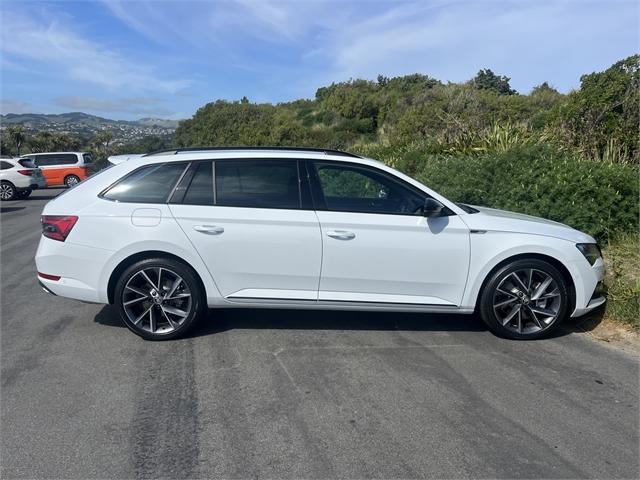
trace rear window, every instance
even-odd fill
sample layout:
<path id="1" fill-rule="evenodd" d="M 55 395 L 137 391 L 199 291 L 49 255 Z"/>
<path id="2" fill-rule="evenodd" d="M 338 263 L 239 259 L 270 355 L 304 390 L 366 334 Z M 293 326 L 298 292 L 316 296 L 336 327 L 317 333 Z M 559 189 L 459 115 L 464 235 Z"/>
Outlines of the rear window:
<path id="1" fill-rule="evenodd" d="M 105 198 L 116 201 L 139 203 L 165 203 L 169 195 L 173 189 L 187 165 L 186 163 L 165 163 L 147 166 L 139 169 L 122 179 L 106 191 L 102 196 Z"/>
<path id="2" fill-rule="evenodd" d="M 297 161 L 263 160 L 225 160 L 215 162 L 216 190 L 216 205 L 223 206 L 265 208 L 273 208 L 296 209 L 300 208 L 300 190 L 297 165 Z"/>
<path id="3" fill-rule="evenodd" d="M 4 161 L 0 161 L 0 169 L 3 170 L 13 168 L 14 166 L 12 163 Z"/>
<path id="4" fill-rule="evenodd" d="M 92 163 L 92 158 L 90 154 L 83 154 L 83 160 L 85 164 Z"/>
<path id="5" fill-rule="evenodd" d="M 26 168 L 36 168 L 36 166 L 32 159 L 28 159 L 23 159 L 18 161 L 18 163 L 22 166 Z"/>

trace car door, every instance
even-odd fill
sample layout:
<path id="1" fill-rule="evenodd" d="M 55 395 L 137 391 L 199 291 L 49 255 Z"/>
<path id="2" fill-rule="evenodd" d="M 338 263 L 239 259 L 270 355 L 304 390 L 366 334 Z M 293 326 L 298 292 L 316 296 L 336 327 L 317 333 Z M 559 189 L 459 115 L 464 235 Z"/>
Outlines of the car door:
<path id="1" fill-rule="evenodd" d="M 170 206 L 174 216 L 206 264 L 222 295 L 231 300 L 254 299 L 283 299 L 301 301 L 316 301 L 320 272 L 322 247 L 319 223 L 313 210 L 306 181 L 302 192 L 298 160 L 258 159 L 234 159 L 200 162 L 194 163 L 189 173 L 180 184 Z"/>
<path id="2" fill-rule="evenodd" d="M 322 234 L 323 250 L 322 271 L 319 289 L 319 300 L 329 301 L 396 304 L 415 304 L 449 306 L 460 305 L 466 282 L 470 255 L 469 230 L 457 215 L 445 208 L 440 217 L 426 218 L 421 213 L 427 194 L 381 169 L 347 162 L 311 162 L 309 168 Z"/>
<path id="3" fill-rule="evenodd" d="M 55 165 L 57 161 L 57 155 L 33 155 L 34 163 L 41 169 L 46 181 L 48 186 L 55 186 L 59 185 L 63 182 L 60 178 L 60 171 Z"/>

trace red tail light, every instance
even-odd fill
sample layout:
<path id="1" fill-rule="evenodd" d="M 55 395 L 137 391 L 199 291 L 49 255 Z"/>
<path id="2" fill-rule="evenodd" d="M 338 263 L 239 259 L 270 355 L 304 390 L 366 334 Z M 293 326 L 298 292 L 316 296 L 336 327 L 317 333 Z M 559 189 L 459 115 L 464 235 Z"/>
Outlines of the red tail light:
<path id="1" fill-rule="evenodd" d="M 23 175 L 29 176 L 33 175 L 34 171 L 32 170 L 18 170 L 18 174 L 19 173 Z"/>
<path id="2" fill-rule="evenodd" d="M 67 237 L 78 220 L 78 216 L 59 216 L 43 215 L 41 218 L 43 236 L 56 240 L 64 242 Z"/>
<path id="3" fill-rule="evenodd" d="M 56 281 L 60 280 L 61 277 L 56 275 L 46 274 L 41 272 L 37 272 L 37 275 L 42 278 L 50 280 Z"/>

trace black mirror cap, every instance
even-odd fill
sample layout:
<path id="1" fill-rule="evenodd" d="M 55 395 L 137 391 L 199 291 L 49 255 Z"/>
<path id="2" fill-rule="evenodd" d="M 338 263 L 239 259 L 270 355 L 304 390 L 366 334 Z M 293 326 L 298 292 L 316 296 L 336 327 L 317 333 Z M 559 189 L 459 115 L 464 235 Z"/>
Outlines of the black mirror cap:
<path id="1" fill-rule="evenodd" d="M 428 218 L 433 217 L 437 217 L 441 215 L 444 205 L 438 201 L 430 197 L 425 199 L 425 202 L 423 208 L 423 216 Z"/>

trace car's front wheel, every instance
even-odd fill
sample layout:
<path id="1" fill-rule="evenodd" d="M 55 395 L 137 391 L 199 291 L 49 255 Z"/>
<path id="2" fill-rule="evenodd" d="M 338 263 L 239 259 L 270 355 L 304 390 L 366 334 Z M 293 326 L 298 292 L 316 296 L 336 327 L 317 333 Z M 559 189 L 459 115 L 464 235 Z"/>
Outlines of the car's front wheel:
<path id="1" fill-rule="evenodd" d="M 206 307 L 205 297 L 195 273 L 191 268 L 176 260 L 165 258 L 153 258 L 140 261 L 128 267 L 121 275 L 116 284 L 114 299 L 121 317 L 128 328 L 141 337 L 150 340 L 162 340 L 175 338 L 184 334 L 190 329 Z"/>
<path id="2" fill-rule="evenodd" d="M 566 281 L 560 272 L 550 263 L 537 259 L 522 259 L 511 262 L 494 272 L 488 280 L 481 296 L 481 316 L 490 329 L 499 336 L 514 339 L 534 339 L 548 335 L 560 325 L 567 312 L 569 296 Z"/>

